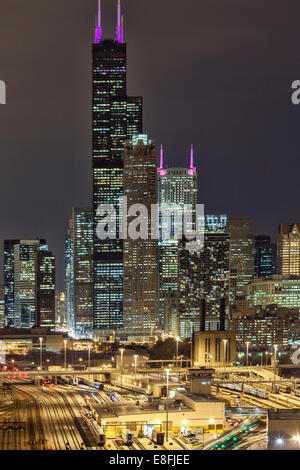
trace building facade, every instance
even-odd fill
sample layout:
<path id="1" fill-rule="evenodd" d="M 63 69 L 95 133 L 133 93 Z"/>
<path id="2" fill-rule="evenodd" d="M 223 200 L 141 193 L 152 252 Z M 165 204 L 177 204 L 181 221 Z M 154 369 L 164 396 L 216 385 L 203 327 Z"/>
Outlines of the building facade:
<path id="1" fill-rule="evenodd" d="M 293 276 L 284 276 L 276 275 L 266 279 L 254 279 L 247 287 L 247 298 L 249 303 L 249 307 L 260 306 L 265 309 L 269 305 L 275 305 L 278 307 L 293 309 L 298 309 L 300 312 L 300 278 Z"/>
<path id="2" fill-rule="evenodd" d="M 279 225 L 278 232 L 277 255 L 277 274 L 284 275 L 293 275 L 300 276 L 300 224 L 296 223 L 288 224 L 284 223 Z"/>
<path id="3" fill-rule="evenodd" d="M 70 220 L 66 243 L 66 270 L 65 289 L 68 328 L 75 331 L 78 334 L 84 334 L 86 330 L 93 326 L 93 234 L 93 219 L 91 209 L 83 208 L 73 208 L 72 213 L 72 217 Z"/>
<path id="4" fill-rule="evenodd" d="M 158 176 L 159 231 L 159 326 L 164 329 L 166 333 L 177 337 L 179 333 L 178 323 L 179 307 L 179 240 L 182 239 L 182 229 L 184 226 L 184 215 L 183 213 L 184 205 L 189 206 L 184 209 L 190 212 L 191 230 L 195 229 L 195 219 L 197 199 L 197 174 L 194 165 L 194 152 L 192 146 L 190 157 L 190 166 L 185 168 L 183 167 L 176 167 L 165 169 L 163 162 L 163 151 L 161 147 L 160 162 L 160 166 L 157 170 Z M 164 209 L 168 205 L 168 210 Z"/>
<path id="5" fill-rule="evenodd" d="M 254 276 L 257 278 L 264 277 L 266 278 L 276 274 L 276 244 L 271 243 L 271 237 L 264 235 L 255 236 L 255 267 Z"/>
<path id="6" fill-rule="evenodd" d="M 115 39 L 102 39 L 101 12 L 99 7 L 97 24 L 92 56 L 93 62 L 93 201 L 94 246 L 93 251 L 93 320 L 94 328 L 120 328 L 123 323 L 123 242 L 119 237 L 102 239 L 98 238 L 96 229 L 102 218 L 101 213 L 98 208 L 107 203 L 119 207 L 119 198 L 123 196 L 124 150 L 125 141 L 142 132 L 142 97 L 131 97 L 127 95 L 126 79 L 127 75 L 126 44 L 124 43 L 120 7 L 118 7 L 118 25 Z M 119 213 L 117 213 L 117 232 L 119 228 Z"/>
<path id="7" fill-rule="evenodd" d="M 13 309 L 14 315 L 14 326 L 17 328 L 31 328 L 35 326 L 54 328 L 55 318 L 55 258 L 52 253 L 48 250 L 48 246 L 44 244 L 44 240 L 20 240 L 18 244 L 14 244 L 14 274 L 13 278 L 14 292 L 14 305 Z"/>
<path id="8" fill-rule="evenodd" d="M 135 216 L 128 216 L 127 223 L 127 232 L 137 215 L 139 222 L 133 222 L 139 226 L 139 231 L 145 226 L 146 238 L 141 234 L 139 239 L 133 239 L 129 232 L 124 242 L 124 253 L 123 314 L 123 328 L 155 328 L 157 321 L 157 239 L 151 238 L 151 208 L 157 201 L 156 164 L 156 151 L 154 142 L 150 141 L 147 135 L 136 135 L 132 140 L 126 142 L 124 160 L 124 195 L 127 199 L 128 211 L 135 204 L 141 204 L 147 209 L 147 214 L 135 213 Z"/>

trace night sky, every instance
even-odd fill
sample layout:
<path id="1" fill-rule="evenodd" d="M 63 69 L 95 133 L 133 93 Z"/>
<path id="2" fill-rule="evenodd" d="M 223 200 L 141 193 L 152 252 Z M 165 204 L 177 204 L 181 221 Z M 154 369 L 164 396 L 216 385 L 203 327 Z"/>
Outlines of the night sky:
<path id="1" fill-rule="evenodd" d="M 128 45 L 128 94 L 144 97 L 144 130 L 159 144 L 164 143 L 166 165 L 187 165 L 190 142 L 194 144 L 199 181 L 199 202 L 205 203 L 207 213 L 222 213 L 254 217 L 256 233 L 269 233 L 275 236 L 278 222 L 300 221 L 299 173 L 300 169 L 300 108 L 291 104 L 291 82 L 300 78 L 300 0 L 123 0 L 125 39 Z M 0 0 L 0 79 L 7 83 L 7 105 L 0 105 L 0 147 L 1 169 L 0 202 L 1 223 L 0 238 L 20 238 L 45 237 L 57 257 L 57 279 L 59 287 L 63 289 L 64 239 L 72 206 L 91 206 L 91 55 L 97 0 Z M 111 37 L 115 25 L 117 0 L 102 0 L 104 37 Z"/>

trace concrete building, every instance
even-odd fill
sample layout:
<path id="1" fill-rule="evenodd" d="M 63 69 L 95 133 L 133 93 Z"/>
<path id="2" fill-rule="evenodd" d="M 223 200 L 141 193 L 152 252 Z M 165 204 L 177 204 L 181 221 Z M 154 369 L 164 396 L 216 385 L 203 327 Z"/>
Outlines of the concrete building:
<path id="1" fill-rule="evenodd" d="M 268 450 L 300 450 L 300 409 L 268 409 L 267 426 Z"/>
<path id="2" fill-rule="evenodd" d="M 135 204 L 142 204 L 147 210 L 148 218 L 138 212 L 140 224 L 139 231 L 145 226 L 145 239 L 141 234 L 141 238 L 133 239 L 130 233 L 123 243 L 123 264 L 124 268 L 123 291 L 123 328 L 155 328 L 158 320 L 157 312 L 158 308 L 157 295 L 157 240 L 151 238 L 151 227 L 149 221 L 152 205 L 157 204 L 156 159 L 156 151 L 154 142 L 149 140 L 147 135 L 135 135 L 131 141 L 127 141 L 125 145 L 124 162 L 124 195 L 127 199 L 127 206 L 129 210 Z M 128 216 L 127 233 L 132 222 L 137 223 L 137 213 L 133 216 Z"/>
<path id="3" fill-rule="evenodd" d="M 206 366 L 213 367 L 218 367 L 235 365 L 236 359 L 236 336 L 235 332 L 229 331 L 202 331 L 194 333 L 192 340 L 192 362 L 193 366 L 198 367 Z"/>
<path id="4" fill-rule="evenodd" d="M 9 327 L 0 330 L 0 342 L 5 345 L 6 354 L 25 354 L 30 350 L 34 349 L 39 350 L 40 348 L 40 338 L 42 338 L 42 348 L 47 351 L 60 353 L 63 347 L 63 336 L 44 328 L 20 329 Z"/>
<path id="5" fill-rule="evenodd" d="M 251 281 L 254 276 L 254 245 L 253 222 L 250 217 L 229 217 L 228 222 L 228 228 L 230 236 L 230 288 L 231 304 L 234 304 L 237 298 L 244 295 L 246 287 Z"/>

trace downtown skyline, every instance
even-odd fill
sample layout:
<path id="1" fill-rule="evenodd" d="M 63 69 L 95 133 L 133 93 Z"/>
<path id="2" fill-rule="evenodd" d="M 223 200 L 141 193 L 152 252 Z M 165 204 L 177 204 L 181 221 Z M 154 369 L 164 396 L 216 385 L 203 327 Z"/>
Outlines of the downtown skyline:
<path id="1" fill-rule="evenodd" d="M 290 85 L 297 75 L 294 19 L 289 18 L 289 29 L 284 22 L 284 8 L 280 18 L 275 13 L 262 28 L 262 23 L 266 18 L 267 2 L 244 10 L 237 8 L 235 14 L 216 15 L 215 4 L 210 7 L 205 0 L 200 7 L 196 1 L 187 2 L 185 18 L 181 18 L 180 3 L 166 1 L 162 7 L 157 3 L 158 17 L 142 2 L 124 0 L 122 4 L 124 15 L 124 38 L 128 45 L 128 94 L 144 96 L 144 127 L 158 145 L 164 143 L 166 166 L 187 165 L 190 142 L 195 145 L 195 164 L 198 170 L 199 202 L 205 204 L 207 213 L 222 213 L 254 217 L 255 232 L 275 235 L 278 223 L 297 219 L 297 201 L 294 195 L 296 167 L 293 162 L 299 145 L 296 130 L 299 110 L 290 103 Z M 66 1 L 59 5 L 37 6 L 37 2 L 31 0 L 28 14 L 20 4 L 22 26 L 18 24 L 18 17 L 12 17 L 14 7 L 21 2 L 13 1 L 3 17 L 22 32 L 24 44 L 22 59 L 31 65 L 23 76 L 22 87 L 10 76 L 7 52 L 0 53 L 1 77 L 7 84 L 7 104 L 0 107 L 1 138 L 0 149 L 3 159 L 3 168 L 2 205 L 3 221 L 0 238 L 20 238 L 45 237 L 57 257 L 57 284 L 63 286 L 64 238 L 71 208 L 89 206 L 91 191 L 91 134 L 90 129 L 91 97 L 90 76 L 91 70 L 90 45 L 94 38 L 94 21 L 96 2 L 92 0 L 84 3 Z M 112 36 L 116 25 L 116 2 L 103 2 L 103 37 Z M 3 25 L 0 33 L 1 41 L 14 43 L 16 52 L 20 53 L 21 44 L 12 42 L 7 26 Z M 279 29 L 286 43 L 276 48 L 276 54 L 269 51 L 270 42 L 277 39 Z M 56 38 L 43 22 L 46 18 L 56 26 Z M 224 75 L 224 65 L 230 67 L 231 82 Z M 269 52 L 268 60 L 262 64 L 264 46 Z M 47 61 L 41 52 L 41 44 L 48 48 Z M 6 197 L 12 184 L 15 188 L 13 197 Z M 25 24 L 35 26 L 33 37 Z M 241 60 L 243 47 L 249 63 Z M 16 110 L 22 108 L 16 127 Z M 61 42 L 62 52 L 55 49 L 57 41 Z M 283 189 L 281 194 L 274 189 L 280 184 Z M 256 46 L 259 40 L 263 51 L 258 52 Z M 45 165 L 48 177 L 43 177 Z M 238 18 L 244 29 L 240 38 L 241 28 Z M 71 67 L 71 78 L 66 74 Z M 181 62 L 175 59 L 181 53 Z M 280 162 L 284 154 L 285 165 Z M 245 66 L 249 76 L 246 81 Z"/>

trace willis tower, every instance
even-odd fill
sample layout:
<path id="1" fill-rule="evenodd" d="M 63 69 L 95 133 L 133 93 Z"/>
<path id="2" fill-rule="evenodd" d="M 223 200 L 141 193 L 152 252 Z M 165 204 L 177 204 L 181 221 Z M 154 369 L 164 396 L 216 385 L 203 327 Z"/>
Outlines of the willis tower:
<path id="1" fill-rule="evenodd" d="M 123 326 L 123 241 L 119 239 L 112 239 L 101 240 L 97 237 L 96 228 L 100 219 L 97 215 L 97 209 L 100 204 L 113 204 L 117 210 L 119 203 L 119 199 L 123 194 L 124 145 L 126 140 L 131 139 L 133 135 L 142 133 L 142 97 L 127 97 L 126 76 L 127 59 L 126 46 L 123 39 L 123 19 L 121 12 L 120 0 L 118 1 L 116 34 L 114 39 L 106 39 L 102 37 L 101 12 L 101 1 L 98 0 L 98 11 L 93 49 L 93 194 L 93 226 L 94 230 L 93 278 L 93 327 L 99 329 L 115 329 Z"/>

